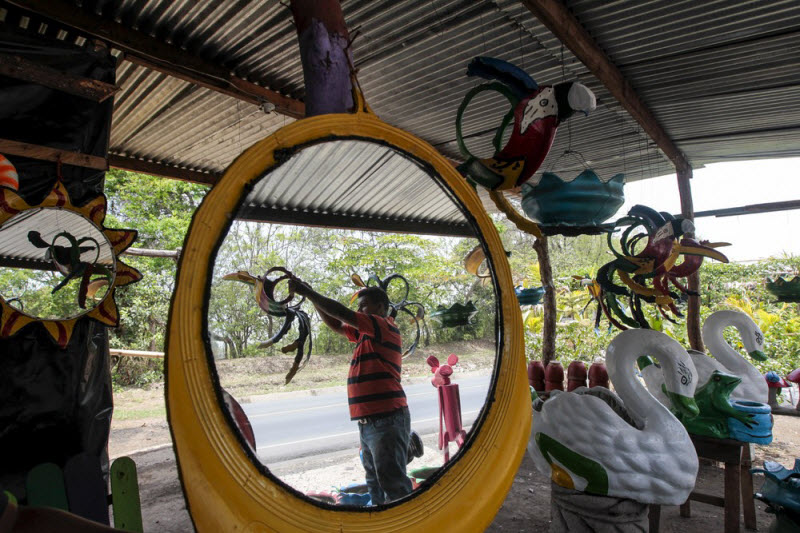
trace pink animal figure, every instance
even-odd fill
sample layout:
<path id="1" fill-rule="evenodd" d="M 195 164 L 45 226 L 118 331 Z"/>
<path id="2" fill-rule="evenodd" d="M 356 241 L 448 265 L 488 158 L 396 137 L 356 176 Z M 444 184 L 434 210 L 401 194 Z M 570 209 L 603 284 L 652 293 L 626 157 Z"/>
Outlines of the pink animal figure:
<path id="1" fill-rule="evenodd" d="M 567 371 L 567 391 L 570 392 L 582 386 L 586 386 L 587 382 L 587 372 L 586 365 L 580 361 L 574 361 L 569 364 Z"/>
<path id="2" fill-rule="evenodd" d="M 458 357 L 452 353 L 447 360 L 447 364 L 441 365 L 435 356 L 429 356 L 426 360 L 434 374 L 431 382 L 438 392 L 440 415 L 440 429 L 438 447 L 444 450 L 444 458 L 445 462 L 449 461 L 449 443 L 454 441 L 459 448 L 464 444 L 466 433 L 462 425 L 460 399 L 458 384 L 449 382 L 453 371 L 452 367 L 458 362 Z"/>
<path id="3" fill-rule="evenodd" d="M 528 365 L 527 370 L 529 385 L 534 388 L 537 392 L 541 392 L 545 390 L 545 382 L 544 378 L 545 374 L 544 366 L 540 360 L 533 360 Z"/>
<path id="4" fill-rule="evenodd" d="M 549 392 L 553 390 L 564 390 L 564 369 L 560 362 L 556 361 L 550 361 L 545 369 L 545 391 Z"/>

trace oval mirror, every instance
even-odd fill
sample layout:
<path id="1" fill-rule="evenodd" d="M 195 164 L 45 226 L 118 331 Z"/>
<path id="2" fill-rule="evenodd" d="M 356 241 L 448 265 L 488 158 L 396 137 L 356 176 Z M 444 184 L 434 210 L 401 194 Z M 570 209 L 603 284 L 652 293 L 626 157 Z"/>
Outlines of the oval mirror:
<path id="1" fill-rule="evenodd" d="M 333 531 L 355 524 L 392 531 L 446 530 L 429 509 L 460 508 L 451 525 L 453 531 L 484 530 L 504 499 L 528 440 L 530 409 L 519 311 L 501 241 L 475 193 L 447 161 L 426 144 L 365 114 L 314 117 L 292 124 L 248 150 L 236 160 L 200 206 L 187 236 L 171 311 L 167 349 L 168 411 L 187 502 L 198 530 L 230 529 L 233 522 L 250 531 L 282 530 Z M 422 303 L 428 313 L 437 305 L 471 304 L 478 309 L 471 321 L 451 328 L 426 319 L 416 351 L 402 360 L 400 377 L 411 416 L 411 428 L 420 436 L 421 458 L 410 451 L 408 470 L 419 474 L 409 495 L 371 507 L 364 500 L 340 501 L 338 492 L 364 493 L 364 471 L 359 453 L 359 430 L 350 408 L 345 384 L 354 346 L 323 325 L 309 301 L 299 306 L 310 317 L 303 328 L 297 318 L 285 336 L 278 336 L 291 301 L 281 272 L 270 268 L 284 267 L 320 292 L 355 311 L 356 273 L 364 285 L 376 284 L 400 273 L 409 287 L 392 278 L 386 288 L 390 298 Z M 441 375 L 432 373 L 427 358 L 433 354 L 443 366 L 452 351 L 461 351 L 449 380 L 460 387 L 460 412 L 451 400 L 442 400 L 450 419 L 461 415 L 446 456 L 439 448 L 440 407 Z M 483 246 L 493 275 L 486 285 L 466 271 L 462 259 L 477 245 Z M 416 308 L 409 313 L 397 312 L 403 351 L 416 341 L 416 325 L 425 316 Z M 425 325 L 430 341 L 425 347 Z"/>
<path id="2" fill-rule="evenodd" d="M 103 300 L 114 285 L 116 262 L 111 244 L 101 229 L 80 214 L 60 208 L 37 208 L 22 211 L 7 220 L 0 227 L 0 294 L 9 306 L 38 320 L 63 320 L 75 318 L 90 312 Z"/>
<path id="3" fill-rule="evenodd" d="M 304 147 L 256 181 L 251 192 L 247 194 L 217 252 L 212 277 L 207 320 L 216 369 L 222 389 L 230 394 L 246 415 L 258 460 L 269 472 L 299 492 L 321 501 L 359 505 L 369 499 L 362 459 L 356 409 L 349 406 L 346 383 L 363 378 L 375 369 L 398 374 L 376 380 L 368 386 L 371 392 L 397 389 L 392 380 L 399 380 L 410 411 L 408 486 L 422 486 L 466 443 L 486 400 L 497 351 L 496 298 L 492 284 L 483 284 L 465 270 L 463 257 L 479 243 L 477 234 L 458 204 L 437 185 L 429 170 L 409 156 L 381 144 L 360 140 L 334 140 Z M 324 325 L 310 301 L 297 308 L 309 315 L 309 332 L 295 319 L 284 336 L 280 336 L 288 314 L 281 304 L 262 310 L 257 301 L 259 283 L 270 267 L 283 266 L 321 293 L 356 311 L 358 287 L 351 278 L 356 273 L 367 286 L 384 284 L 402 341 L 395 363 L 364 363 L 362 372 L 349 372 L 354 361 L 354 343 Z M 454 324 L 424 316 L 441 304 L 460 305 L 470 300 L 478 311 L 464 323 Z M 433 355 L 443 366 L 454 352 L 459 359 L 441 392 L 449 395 L 440 407 L 439 389 L 432 382 L 436 363 L 426 359 Z M 271 286 L 273 304 L 290 297 L 283 271 L 266 276 L 278 282 Z M 297 208 L 294 213 L 277 212 L 274 206 L 290 195 Z M 453 434 L 440 436 L 440 415 Z M 285 383 L 297 360 L 302 367 Z M 379 212 L 384 219 L 370 219 L 361 215 Z M 458 392 L 460 405 L 452 405 L 451 395 Z M 233 416 L 235 427 L 242 431 L 242 424 Z M 362 229 L 336 228 L 348 224 Z M 374 231 L 385 226 L 395 231 Z"/>

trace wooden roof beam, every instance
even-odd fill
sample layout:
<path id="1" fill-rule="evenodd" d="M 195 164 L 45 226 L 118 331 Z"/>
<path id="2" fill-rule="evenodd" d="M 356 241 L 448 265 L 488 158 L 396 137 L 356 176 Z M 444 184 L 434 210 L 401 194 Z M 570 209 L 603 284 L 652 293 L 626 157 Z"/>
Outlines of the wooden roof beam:
<path id="1" fill-rule="evenodd" d="M 108 158 L 108 166 L 125 170 L 185 181 L 207 185 L 213 185 L 221 178 L 221 173 L 212 173 L 195 170 L 132 157 L 109 153 Z"/>
<path id="2" fill-rule="evenodd" d="M 619 69 L 597 45 L 592 37 L 560 0 L 521 0 L 528 10 L 542 22 L 592 73 L 609 91 L 642 127 L 674 165 L 678 171 L 687 171 L 691 166 L 683 153 L 675 144 L 660 124 L 652 112 L 641 99 Z"/>
<path id="3" fill-rule="evenodd" d="M 76 29 L 82 33 L 101 40 L 122 51 L 129 61 L 189 82 L 256 105 L 270 102 L 278 113 L 295 118 L 302 118 L 305 114 L 305 106 L 303 102 L 235 76 L 227 68 L 207 62 L 197 56 L 118 23 L 86 12 L 64 0 L 7 0 L 11 4 Z"/>
<path id="4" fill-rule="evenodd" d="M 74 75 L 45 66 L 16 55 L 0 53 L 0 75 L 6 76 L 20 80 L 35 83 L 59 91 L 98 102 L 102 102 L 116 92 L 118 88 L 110 84 L 92 79 Z"/>

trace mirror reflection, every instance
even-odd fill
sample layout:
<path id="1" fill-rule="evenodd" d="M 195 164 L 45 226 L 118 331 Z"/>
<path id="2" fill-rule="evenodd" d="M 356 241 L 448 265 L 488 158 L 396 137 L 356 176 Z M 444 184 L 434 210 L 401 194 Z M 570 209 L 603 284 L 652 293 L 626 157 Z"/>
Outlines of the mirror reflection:
<path id="1" fill-rule="evenodd" d="M 77 213 L 59 208 L 35 208 L 18 213 L 0 226 L 0 257 L 4 258 L 0 266 L 0 293 L 9 305 L 35 318 L 56 320 L 73 318 L 91 311 L 104 299 L 113 284 L 115 272 L 115 260 L 112 248 L 105 234 L 90 221 Z"/>
<path id="2" fill-rule="evenodd" d="M 490 278 L 475 276 L 465 268 L 465 259 L 481 242 L 452 196 L 416 161 L 383 145 L 359 140 L 336 140 L 299 149 L 258 181 L 245 198 L 216 254 L 208 310 L 208 335 L 225 402 L 241 434 L 271 473 L 301 493 L 330 504 L 371 505 L 396 500 L 411 492 L 451 461 L 455 461 L 485 404 L 497 350 L 495 320 L 497 301 Z M 459 313 L 464 306 L 475 312 Z"/>

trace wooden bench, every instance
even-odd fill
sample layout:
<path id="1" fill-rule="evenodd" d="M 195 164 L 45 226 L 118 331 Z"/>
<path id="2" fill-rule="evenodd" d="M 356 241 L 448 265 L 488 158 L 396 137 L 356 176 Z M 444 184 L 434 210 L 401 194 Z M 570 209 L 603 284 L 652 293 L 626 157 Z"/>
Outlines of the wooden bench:
<path id="1" fill-rule="evenodd" d="M 745 527 L 750 530 L 757 530 L 757 525 L 752 474 L 749 472 L 752 465 L 752 444 L 728 439 L 719 439 L 690 435 L 699 458 L 717 461 L 724 463 L 724 485 L 723 496 L 714 495 L 693 491 L 686 502 L 680 506 L 680 516 L 685 517 L 691 517 L 691 500 L 724 508 L 724 533 L 738 533 L 740 529 L 740 506 L 744 517 Z"/>
<path id="2" fill-rule="evenodd" d="M 105 525 L 110 525 L 108 507 L 112 504 L 114 519 L 114 527 L 140 533 L 143 529 L 136 468 L 134 461 L 127 457 L 120 457 L 113 462 L 110 469 L 111 496 L 108 495 L 107 486 L 103 479 L 99 458 L 83 452 L 71 458 L 65 465 L 63 469 L 54 463 L 41 463 L 28 472 L 25 482 L 26 497 L 24 503 L 30 506 L 57 508 Z"/>

